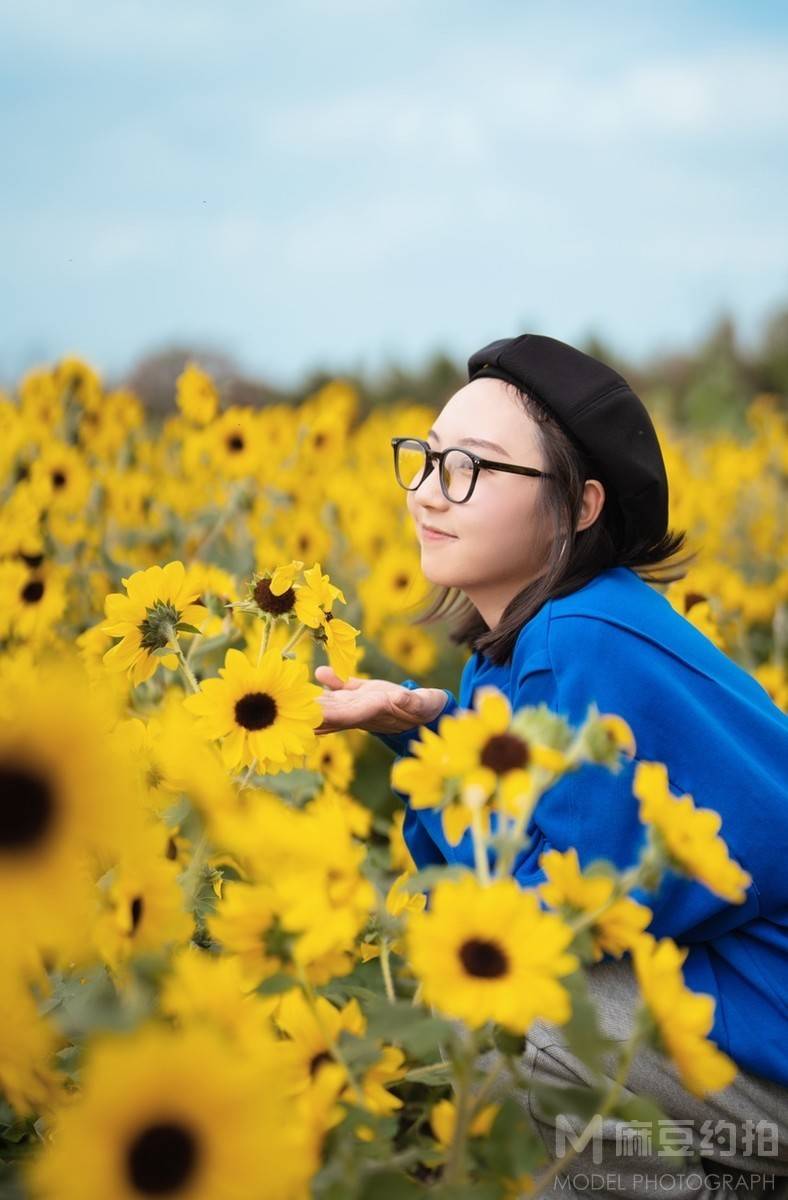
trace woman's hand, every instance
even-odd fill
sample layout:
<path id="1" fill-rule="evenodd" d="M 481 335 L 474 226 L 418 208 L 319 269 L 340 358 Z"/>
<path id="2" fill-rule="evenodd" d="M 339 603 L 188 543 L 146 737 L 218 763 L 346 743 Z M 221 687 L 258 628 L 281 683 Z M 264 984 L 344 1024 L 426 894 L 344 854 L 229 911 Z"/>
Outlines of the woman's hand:
<path id="1" fill-rule="evenodd" d="M 317 698 L 323 709 L 323 723 L 314 731 L 319 734 L 357 728 L 376 733 L 398 733 L 429 722 L 441 712 L 448 700 L 444 689 L 428 688 L 410 689 L 383 679 L 361 679 L 352 676 L 344 683 L 328 665 L 321 665 L 315 669 L 315 679 L 324 686 L 324 695 Z"/>

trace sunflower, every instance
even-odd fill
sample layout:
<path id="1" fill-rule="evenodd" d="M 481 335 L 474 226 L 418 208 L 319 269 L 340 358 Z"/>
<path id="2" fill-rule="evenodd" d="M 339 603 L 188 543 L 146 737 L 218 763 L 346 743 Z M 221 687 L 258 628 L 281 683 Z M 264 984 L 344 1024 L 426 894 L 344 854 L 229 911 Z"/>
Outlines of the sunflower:
<path id="1" fill-rule="evenodd" d="M 248 987 L 252 987 L 275 974 L 288 972 L 292 956 L 291 949 L 294 936 L 282 928 L 278 898 L 273 887 L 263 883 L 250 884 L 234 881 L 223 887 L 223 897 L 215 913 L 208 916 L 206 923 L 211 936 L 222 945 L 227 953 L 237 958 Z"/>
<path id="2" fill-rule="evenodd" d="M 109 747 L 102 693 L 93 694 L 77 665 L 67 658 L 56 664 L 37 667 L 35 676 L 17 685 L 13 708 L 4 712 L 0 732 L 0 865 L 6 904 L 14 916 L 7 935 L 45 947 L 54 959 L 84 958 L 93 901 L 91 876 L 93 863 L 114 855 L 118 847 L 138 832 L 141 819 L 138 798 L 130 782 L 127 761 Z"/>
<path id="3" fill-rule="evenodd" d="M 258 562 L 277 561 L 283 558 L 314 562 L 324 560 L 332 551 L 332 539 L 328 526 L 315 520 L 315 507 L 306 503 L 299 494 L 295 507 L 278 506 L 264 532 L 255 542 L 255 557 Z"/>
<path id="4" fill-rule="evenodd" d="M 356 645 L 356 637 L 362 632 L 347 622 L 328 613 L 325 618 L 320 641 L 324 640 L 329 664 L 336 674 L 345 682 L 355 672 L 360 654 Z"/>
<path id="5" fill-rule="evenodd" d="M 185 908 L 183 892 L 178 881 L 180 865 L 166 856 L 168 834 L 164 826 L 157 825 L 136 845 L 126 849 L 100 890 L 101 900 L 100 912 L 94 926 L 94 935 L 98 951 L 104 962 L 117 973 L 129 958 L 146 952 L 164 950 L 170 943 L 182 943 L 188 940 L 193 930 L 193 920 Z"/>
<path id="6" fill-rule="evenodd" d="M 183 708 L 183 691 L 173 686 L 166 691 L 158 710 L 145 721 L 137 717 L 121 720 L 112 731 L 111 740 L 128 755 L 141 790 L 153 812 L 160 817 L 177 802 L 179 795 L 186 794 L 194 805 L 208 818 L 219 809 L 232 807 L 235 802 L 235 791 L 223 765 L 218 747 L 206 741 L 198 732 L 196 719 Z"/>
<path id="7" fill-rule="evenodd" d="M 70 444 L 50 441 L 32 465 L 30 479 L 32 488 L 41 507 L 75 513 L 85 508 L 92 484 L 90 473 L 81 454 Z"/>
<path id="8" fill-rule="evenodd" d="M 637 763 L 633 783 L 633 791 L 640 801 L 640 819 L 651 826 L 652 835 L 666 852 L 672 866 L 677 870 L 699 881 L 712 891 L 733 903 L 744 903 L 746 890 L 752 882 L 751 876 L 729 857 L 727 845 L 718 833 L 722 823 L 720 815 L 712 809 L 696 808 L 690 795 L 674 797 L 670 790 L 667 769 L 663 763 L 642 761 Z"/>
<path id="9" fill-rule="evenodd" d="M 306 758 L 305 765 L 308 769 L 319 771 L 328 782 L 338 789 L 344 789 L 349 787 L 354 775 L 354 759 L 346 739 L 340 731 L 320 736 L 316 746 Z"/>
<path id="10" fill-rule="evenodd" d="M 437 647 L 434 639 L 425 631 L 401 622 L 395 621 L 387 625 L 380 638 L 381 647 L 386 655 L 411 675 L 418 677 L 431 670 L 437 659 Z"/>
<path id="11" fill-rule="evenodd" d="M 737 1072 L 736 1064 L 706 1038 L 713 1025 L 715 1001 L 712 996 L 691 991 L 685 987 L 681 967 L 688 953 L 688 948 L 679 948 L 669 937 L 657 941 L 651 934 L 643 933 L 632 950 L 633 966 L 642 995 L 656 1026 L 661 1046 L 675 1063 L 684 1086 L 695 1095 L 722 1089 L 733 1080 Z"/>
<path id="12" fill-rule="evenodd" d="M 54 627 L 63 615 L 67 603 L 66 588 L 68 573 L 65 568 L 51 564 L 31 570 L 22 562 L 13 561 L 0 564 L 0 632 L 10 633 L 21 639 L 39 643 L 48 639 L 54 634 Z"/>
<path id="13" fill-rule="evenodd" d="M 541 855 L 539 865 L 545 872 L 548 882 L 539 886 L 539 893 L 553 908 L 566 909 L 568 916 L 575 917 L 594 912 L 608 904 L 591 926 L 593 961 L 599 961 L 605 951 L 619 958 L 625 950 L 629 950 L 649 923 L 652 916 L 651 910 L 628 897 L 622 897 L 609 903 L 615 887 L 614 879 L 606 875 L 581 874 L 576 848 L 563 853 L 553 849 Z"/>
<path id="14" fill-rule="evenodd" d="M 319 561 L 304 572 L 304 584 L 295 584 L 295 612 L 300 621 L 311 628 L 318 629 L 325 625 L 326 614 L 330 613 L 337 598 L 345 605 L 346 601 L 341 589 L 332 584 L 328 575 L 323 573 Z"/>
<path id="15" fill-rule="evenodd" d="M 255 474 L 260 466 L 262 444 L 254 410 L 248 407 L 232 406 L 220 415 L 206 430 L 213 465 L 223 478 L 238 480 Z"/>
<path id="16" fill-rule="evenodd" d="M 430 912 L 410 912 L 406 923 L 405 942 L 407 958 L 415 974 L 422 980 L 424 1000 L 448 1016 L 461 1019 L 475 1029 L 491 1019 L 514 1032 L 525 1033 L 537 1017 L 564 1024 L 571 1014 L 569 994 L 558 979 L 578 968 L 578 958 L 566 951 L 574 932 L 556 914 L 542 912 L 536 893 L 523 890 L 514 879 L 504 878 L 483 886 L 469 873 L 465 878 L 436 884 Z"/>
<path id="17" fill-rule="evenodd" d="M 125 1035 L 100 1035 L 88 1048 L 83 1071 L 83 1091 L 56 1115 L 54 1130 L 41 1155 L 27 1168 L 32 1194 L 44 1200 L 140 1200 L 154 1196 L 201 1200 L 288 1200 L 308 1193 L 308 1182 L 319 1165 L 317 1147 L 304 1120 L 293 1119 L 291 1056 L 271 1037 L 262 1053 L 250 1056 L 234 1051 L 225 1036 L 205 1025 L 176 1031 L 150 1025 Z"/>
<path id="18" fill-rule="evenodd" d="M 295 988 L 283 995 L 275 1015 L 275 1023 L 290 1038 L 301 1062 L 302 1086 L 306 1091 L 321 1083 L 334 1093 L 333 1099 L 357 1104 L 378 1115 L 387 1115 L 402 1107 L 402 1100 L 389 1092 L 386 1086 L 405 1077 L 404 1055 L 398 1047 L 382 1046 L 380 1059 L 366 1069 L 357 1081 L 358 1092 L 351 1082 L 343 1065 L 334 1058 L 332 1049 L 344 1031 L 360 1038 L 366 1033 L 366 1021 L 355 996 L 339 1010 L 324 997 L 318 995 L 314 1009 L 299 988 Z"/>
<path id="19" fill-rule="evenodd" d="M 409 794 L 413 807 L 442 807 L 442 822 L 447 840 L 456 846 L 473 821 L 472 806 L 479 809 L 483 834 L 489 833 L 490 800 L 495 795 L 495 804 L 510 817 L 521 817 L 530 808 L 546 785 L 567 768 L 568 760 L 561 751 L 527 738 L 512 728 L 512 713 L 507 697 L 495 687 L 483 687 L 476 692 L 476 711 L 442 717 L 435 732 L 423 726 L 419 740 L 411 743 L 412 756 L 398 760 L 392 767 L 391 780 L 393 786 Z M 452 793 L 459 794 L 459 803 L 443 803 Z"/>
<path id="20" fill-rule="evenodd" d="M 430 1124 L 434 1135 L 439 1144 L 448 1150 L 453 1140 L 457 1116 L 456 1106 L 454 1102 L 446 1098 L 437 1102 L 432 1108 L 430 1114 Z M 468 1136 L 487 1136 L 500 1109 L 500 1104 L 489 1104 L 482 1107 L 475 1115 L 468 1128 Z"/>
<path id="21" fill-rule="evenodd" d="M 275 773 L 288 769 L 314 748 L 315 740 L 314 730 L 322 722 L 322 711 L 316 699 L 323 690 L 309 681 L 306 667 L 294 661 L 283 660 L 278 652 L 267 651 L 255 666 L 247 655 L 236 649 L 227 651 L 224 667 L 219 669 L 220 679 L 208 679 L 202 683 L 200 692 L 187 698 L 183 705 L 201 720 L 197 724 L 206 737 L 222 739 L 222 756 L 228 769 L 249 765 L 256 760 L 261 773 Z"/>
<path id="22" fill-rule="evenodd" d="M 256 968 L 271 973 L 267 959 L 275 954 L 280 961 L 273 969 L 293 972 L 299 966 L 313 983 L 322 983 L 337 975 L 347 974 L 353 967 L 355 940 L 368 921 L 375 904 L 375 888 L 361 871 L 367 849 L 351 835 L 357 818 L 332 797 L 316 798 L 305 810 L 293 809 L 275 795 L 256 791 L 249 803 L 235 813 L 223 813 L 216 819 L 217 832 L 222 845 L 240 861 L 248 877 L 264 886 L 259 902 L 250 888 L 234 883 L 227 890 L 236 892 L 233 909 L 226 909 L 223 901 L 212 921 L 218 938 L 239 954 L 248 951 Z M 281 925 L 273 942 L 262 936 L 271 925 L 272 913 L 277 914 Z"/>
<path id="23" fill-rule="evenodd" d="M 176 381 L 176 404 L 186 419 L 196 425 L 202 427 L 207 425 L 215 418 L 219 405 L 218 393 L 211 377 L 195 363 L 188 362 Z"/>
<path id="24" fill-rule="evenodd" d="M 185 587 L 185 568 L 180 561 L 172 561 L 164 567 L 155 566 L 139 571 L 122 580 L 127 592 L 109 594 L 105 600 L 105 614 L 107 621 L 101 625 L 102 631 L 122 639 L 103 656 L 103 661 L 112 670 L 127 671 L 134 686 L 152 677 L 160 665 L 175 671 L 178 666 L 178 658 L 175 652 L 161 656 L 157 652 L 173 644 L 179 624 L 199 626 L 206 616 L 205 607 L 193 603 L 198 595 Z"/>
<path id="25" fill-rule="evenodd" d="M 176 952 L 169 960 L 169 972 L 164 981 L 160 996 L 161 1012 L 173 1017 L 183 1026 L 202 1021 L 210 1023 L 232 1041 L 253 1047 L 270 1030 L 269 1017 L 278 1004 L 280 996 L 260 996 L 251 985 L 238 956 L 211 954 L 192 943 Z"/>
<path id="26" fill-rule="evenodd" d="M 28 985 L 35 976 L 19 958 L 29 957 L 29 948 L 25 948 L 19 955 L 11 953 L 6 943 L 0 950 L 0 1090 L 17 1114 L 24 1117 L 49 1107 L 55 1102 L 64 1082 L 50 1066 L 53 1054 L 68 1041 L 39 1014 L 39 1007 Z"/>
<path id="27" fill-rule="evenodd" d="M 419 555 L 417 550 L 400 546 L 392 546 L 385 549 L 378 557 L 369 575 L 360 582 L 358 590 L 365 615 L 365 630 L 372 635 L 377 634 L 388 617 L 400 618 L 420 604 L 426 597 L 427 585 L 421 570 Z"/>
<path id="28" fill-rule="evenodd" d="M 560 775 L 567 767 L 566 755 L 556 749 L 528 740 L 511 730 L 512 712 L 507 696 L 496 687 L 481 687 L 475 694 L 475 711 L 450 718 L 440 727 L 455 773 L 461 776 L 465 785 L 479 788 L 489 797 L 499 788 L 502 807 L 519 816 L 515 802 L 521 792 L 529 797 L 534 793 L 532 775 L 535 768 L 542 768 L 541 780 L 545 781 L 553 775 Z"/>

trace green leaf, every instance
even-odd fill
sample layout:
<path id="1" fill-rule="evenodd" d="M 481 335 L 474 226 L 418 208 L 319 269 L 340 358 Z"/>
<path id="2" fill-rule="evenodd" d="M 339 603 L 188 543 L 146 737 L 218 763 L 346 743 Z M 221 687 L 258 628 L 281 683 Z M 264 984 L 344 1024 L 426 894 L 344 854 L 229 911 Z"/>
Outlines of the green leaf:
<path id="1" fill-rule="evenodd" d="M 667 1115 L 655 1101 L 646 1096 L 634 1096 L 630 1098 L 620 1098 L 611 1109 L 611 1115 L 629 1122 L 650 1123 L 651 1127 L 652 1148 L 654 1153 L 659 1153 L 660 1158 L 664 1158 L 666 1162 L 687 1163 L 687 1156 L 670 1150 L 670 1135 L 667 1129 L 659 1123 L 667 1120 Z"/>
<path id="2" fill-rule="evenodd" d="M 504 1099 L 486 1138 L 472 1140 L 470 1144 L 472 1152 L 487 1168 L 509 1178 L 515 1178 L 527 1172 L 532 1173 L 546 1163 L 548 1158 L 544 1143 L 519 1101 L 510 1095 Z"/>
<path id="3" fill-rule="evenodd" d="M 373 1173 L 365 1180 L 358 1194 L 358 1200 L 409 1200 L 427 1195 L 426 1189 L 420 1184 L 407 1178 L 403 1173 L 394 1171 L 382 1171 Z"/>
<path id="4" fill-rule="evenodd" d="M 448 880 L 457 880 L 467 877 L 470 868 L 456 864 L 448 864 L 444 866 L 431 866 L 417 871 L 401 884 L 402 890 L 410 892 L 422 891 L 426 887 L 432 887 L 441 882 Z"/>
<path id="5" fill-rule="evenodd" d="M 554 1118 L 560 1115 L 576 1115 L 586 1122 L 597 1113 L 604 1102 L 609 1090 L 609 1086 L 549 1085 L 532 1080 L 529 1092 L 542 1114 L 548 1118 Z"/>
<path id="6" fill-rule="evenodd" d="M 342 1030 L 337 1041 L 338 1046 L 350 1069 L 358 1076 L 381 1059 L 381 1047 L 374 1038 L 366 1037 L 358 1037 L 346 1030 Z"/>
<path id="7" fill-rule="evenodd" d="M 256 994 L 263 995 L 274 995 L 286 992 L 298 986 L 298 982 L 292 976 L 280 972 L 269 977 L 260 983 L 255 990 Z"/>
<path id="8" fill-rule="evenodd" d="M 412 1006 L 407 1000 L 392 1004 L 385 999 L 376 999 L 368 1005 L 368 1019 L 367 1032 L 369 1036 L 381 1038 L 387 1042 L 399 1045 L 417 1058 L 431 1051 L 436 1052 L 440 1041 L 456 1036 L 454 1027 L 448 1020 L 425 1014 L 417 1007 Z"/>
<path id="9" fill-rule="evenodd" d="M 524 1035 L 514 1033 L 500 1026 L 496 1026 L 493 1031 L 493 1042 L 495 1047 L 503 1054 L 508 1056 L 519 1057 L 524 1054 L 526 1039 Z"/>
<path id="10" fill-rule="evenodd" d="M 579 971 L 566 978 L 563 982 L 570 994 L 572 1011 L 569 1021 L 561 1027 L 569 1050 L 592 1070 L 597 1073 L 604 1073 L 603 1055 L 620 1049 L 620 1042 L 606 1037 L 600 1027 L 597 1009 L 590 997 L 585 972 Z"/>
<path id="11" fill-rule="evenodd" d="M 200 630 L 193 625 L 183 622 L 177 624 L 175 627 L 177 632 L 185 632 L 200 635 Z"/>
<path id="12" fill-rule="evenodd" d="M 436 1200 L 500 1200 L 505 1195 L 502 1182 L 488 1181 L 475 1183 L 455 1185 L 449 1184 L 441 1184 L 430 1190 L 430 1195 L 436 1197 Z"/>
<path id="13" fill-rule="evenodd" d="M 453 1073 L 451 1065 L 447 1063 L 437 1063 L 415 1068 L 408 1071 L 404 1077 L 408 1081 L 417 1082 L 432 1086 L 441 1086 L 450 1082 Z"/>

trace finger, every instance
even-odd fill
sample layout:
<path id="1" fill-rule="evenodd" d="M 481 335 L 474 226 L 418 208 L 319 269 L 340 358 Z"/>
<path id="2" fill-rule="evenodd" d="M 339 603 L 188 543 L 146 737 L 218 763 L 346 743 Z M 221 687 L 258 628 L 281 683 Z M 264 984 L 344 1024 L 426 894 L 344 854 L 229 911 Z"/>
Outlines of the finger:
<path id="1" fill-rule="evenodd" d="M 350 676 L 347 681 L 343 681 L 329 665 L 321 665 L 316 668 L 314 673 L 316 678 L 320 683 L 333 689 L 351 689 L 358 688 L 363 680 L 356 677 Z"/>

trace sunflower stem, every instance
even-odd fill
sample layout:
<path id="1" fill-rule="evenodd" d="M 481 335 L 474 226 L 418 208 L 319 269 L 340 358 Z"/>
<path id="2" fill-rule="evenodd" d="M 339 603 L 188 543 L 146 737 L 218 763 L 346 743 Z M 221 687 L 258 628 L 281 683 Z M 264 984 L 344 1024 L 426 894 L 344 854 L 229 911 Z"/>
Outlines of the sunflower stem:
<path id="1" fill-rule="evenodd" d="M 205 635 L 199 633 L 192 636 L 192 640 L 189 646 L 189 648 L 185 656 L 185 661 L 188 665 L 191 660 L 195 647 L 203 640 Z"/>
<path id="2" fill-rule="evenodd" d="M 267 649 L 270 635 L 271 625 L 271 621 L 265 621 L 261 636 L 257 659 L 257 666 L 259 666 L 262 658 Z"/>
<path id="3" fill-rule="evenodd" d="M 483 1079 L 481 1085 L 477 1091 L 472 1097 L 471 1111 L 470 1115 L 472 1119 L 481 1108 L 482 1103 L 486 1098 L 487 1094 L 498 1077 L 504 1070 L 508 1070 L 508 1061 L 505 1055 L 501 1055 L 499 1059 L 488 1074 Z"/>
<path id="4" fill-rule="evenodd" d="M 455 1123 L 449 1148 L 444 1179 L 446 1183 L 460 1185 L 467 1182 L 467 1171 L 465 1150 L 470 1123 L 473 1098 L 470 1091 L 471 1059 L 475 1044 L 472 1034 L 466 1033 L 465 1052 L 457 1069 L 457 1084 L 455 1092 Z"/>
<path id="5" fill-rule="evenodd" d="M 249 779 L 255 768 L 257 763 L 257 759 L 253 758 L 240 782 L 239 786 L 242 790 L 247 784 Z"/>
<path id="6" fill-rule="evenodd" d="M 209 844 L 209 838 L 207 832 L 204 828 L 193 850 L 192 857 L 181 879 L 186 894 L 188 910 L 194 911 L 206 861 Z"/>
<path id="7" fill-rule="evenodd" d="M 476 872 L 482 884 L 487 886 L 491 881 L 483 828 L 481 822 L 481 816 L 479 808 L 471 804 L 471 826 Z"/>
<path id="8" fill-rule="evenodd" d="M 197 693 L 200 691 L 199 684 L 187 661 L 174 628 L 170 625 L 168 628 L 169 636 L 167 646 L 171 645 L 179 660 L 179 665 L 184 677 L 192 692 Z"/>
<path id="9" fill-rule="evenodd" d="M 281 655 L 283 656 L 293 648 L 309 627 L 302 623 L 301 623 L 295 633 L 290 639 L 281 651 Z"/>
<path id="10" fill-rule="evenodd" d="M 395 1003 L 397 998 L 393 983 L 390 962 L 390 948 L 388 940 L 382 937 L 380 947 L 380 960 L 382 973 L 387 997 L 391 1003 Z"/>
<path id="11" fill-rule="evenodd" d="M 197 546 L 193 552 L 192 557 L 196 560 L 200 559 L 210 547 L 221 532 L 228 521 L 235 513 L 239 502 L 245 490 L 243 481 L 232 484 L 227 504 L 223 507 L 217 520 Z"/>

